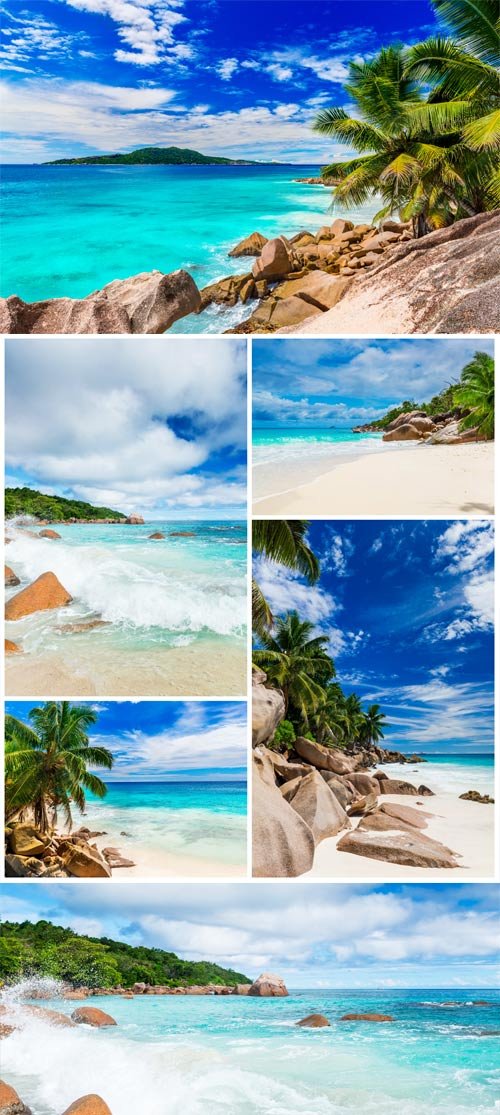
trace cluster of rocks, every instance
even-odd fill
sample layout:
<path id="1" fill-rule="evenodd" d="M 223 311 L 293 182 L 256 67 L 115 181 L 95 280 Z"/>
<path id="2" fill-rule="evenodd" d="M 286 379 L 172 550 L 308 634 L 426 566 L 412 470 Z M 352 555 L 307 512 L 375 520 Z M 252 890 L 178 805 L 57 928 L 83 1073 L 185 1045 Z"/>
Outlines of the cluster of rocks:
<path id="1" fill-rule="evenodd" d="M 113 870 L 121 868 L 130 868 L 136 866 L 133 860 L 125 858 L 116 847 L 107 847 L 100 850 L 94 842 L 96 838 L 107 834 L 82 827 L 71 834 L 59 834 L 54 831 L 43 833 L 30 821 L 10 821 L 5 828 L 5 875 L 10 878 L 38 877 L 43 878 L 110 878 Z"/>
<path id="2" fill-rule="evenodd" d="M 272 973 L 263 973 L 252 983 L 229 985 L 211 983 L 206 985 L 155 985 L 144 982 L 135 982 L 130 989 L 119 986 L 112 988 L 95 988 L 83 987 L 66 989 L 63 994 L 65 999 L 74 1000 L 83 1000 L 90 997 L 115 996 L 130 998 L 146 995 L 177 995 L 224 996 L 233 995 L 257 997 L 279 997 L 288 995 L 288 991 L 282 978 Z"/>
<path id="3" fill-rule="evenodd" d="M 423 411 L 416 410 L 409 412 L 402 413 L 387 426 L 383 435 L 383 442 L 404 441 L 424 441 L 429 444 L 453 444 L 480 440 L 480 436 L 476 428 L 464 430 L 459 429 L 464 412 L 458 409 L 430 416 Z"/>
<path id="4" fill-rule="evenodd" d="M 75 1100 L 61 1115 L 112 1115 L 111 1110 L 103 1099 L 95 1094 L 89 1094 Z M 0 1115 L 33 1115 L 32 1110 L 20 1098 L 15 1089 L 0 1079 Z"/>
<path id="5" fill-rule="evenodd" d="M 316 846 L 324 839 L 343 834 L 337 844 L 338 851 L 413 867 L 451 869 L 458 867 L 458 854 L 424 833 L 430 814 L 424 811 L 420 799 L 413 806 L 383 801 L 389 795 L 404 795 L 419 799 L 433 794 L 425 785 L 416 786 L 403 780 L 388 778 L 384 771 L 366 772 L 367 753 L 349 754 L 339 748 L 327 747 L 302 737 L 295 741 L 293 750 L 286 757 L 267 747 L 284 715 L 282 694 L 265 686 L 266 676 L 261 670 L 255 670 L 253 676 L 254 733 L 253 742 L 253 875 L 259 877 L 299 876 L 312 868 Z"/>
<path id="6" fill-rule="evenodd" d="M 381 1022 L 394 1022 L 393 1016 L 384 1014 L 377 1012 L 355 1012 L 343 1014 L 338 1021 L 364 1021 L 380 1023 Z M 306 1028 L 323 1028 L 332 1026 L 329 1020 L 324 1014 L 314 1013 L 298 1021 L 295 1025 Z"/>
<path id="7" fill-rule="evenodd" d="M 230 255 L 237 258 L 253 255 L 257 257 L 251 270 L 223 278 L 201 290 L 201 310 L 213 303 L 229 305 L 258 301 L 258 306 L 248 319 L 229 332 L 248 333 L 267 333 L 299 324 L 304 320 L 329 310 L 338 302 L 345 290 L 348 278 L 378 262 L 387 250 L 413 237 L 408 226 L 388 219 L 379 228 L 366 224 L 355 225 L 348 220 L 336 219 L 331 225 L 322 227 L 316 235 L 304 230 L 289 239 L 283 236 L 266 241 L 260 233 L 254 232 L 233 248 Z"/>
<path id="8" fill-rule="evenodd" d="M 476 790 L 470 790 L 459 795 L 460 800 L 469 800 L 481 804 L 494 804 L 495 799 L 487 794 L 481 794 Z"/>

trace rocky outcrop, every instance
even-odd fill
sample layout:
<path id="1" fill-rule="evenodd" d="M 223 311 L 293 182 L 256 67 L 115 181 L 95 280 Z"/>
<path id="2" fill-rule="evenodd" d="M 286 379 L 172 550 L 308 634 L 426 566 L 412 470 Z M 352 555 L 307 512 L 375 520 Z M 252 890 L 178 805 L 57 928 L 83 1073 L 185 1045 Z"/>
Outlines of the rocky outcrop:
<path id="1" fill-rule="evenodd" d="M 85 1006 L 77 1008 L 70 1016 L 75 1023 L 89 1025 L 96 1028 L 103 1028 L 117 1025 L 116 1021 L 107 1013 L 97 1008 Z"/>
<path id="2" fill-rule="evenodd" d="M 420 835 L 404 831 L 381 832 L 377 833 L 360 831 L 359 826 L 355 831 L 349 832 L 342 837 L 337 846 L 338 850 L 370 858 L 412 867 L 439 869 L 452 869 L 459 866 L 454 853 L 438 842 L 429 839 L 420 839 Z"/>
<path id="3" fill-rule="evenodd" d="M 8 601 L 5 608 L 5 619 L 9 621 L 15 621 L 39 611 L 56 609 L 67 605 L 72 602 L 72 597 L 61 584 L 53 572 L 47 572 L 40 575 L 34 582 L 23 589 Z"/>
<path id="4" fill-rule="evenodd" d="M 312 831 L 302 818 L 284 799 L 276 784 L 273 766 L 267 757 L 257 749 L 254 753 L 253 768 L 252 820 L 253 830 L 253 875 L 257 877 L 288 877 L 300 875 L 312 868 L 315 844 Z"/>
<path id="5" fill-rule="evenodd" d="M 330 1027 L 330 1023 L 326 1016 L 319 1014 L 311 1014 L 295 1023 L 297 1026 L 309 1028 L 317 1028 Z"/>
<path id="6" fill-rule="evenodd" d="M 459 221 L 450 227 L 438 230 L 418 240 L 412 239 L 395 247 L 365 274 L 354 276 L 340 303 L 321 319 L 321 332 L 330 335 L 350 334 L 355 323 L 357 334 L 377 335 L 382 323 L 386 334 L 418 333 L 492 333 L 500 330 L 500 214 L 498 210 Z M 300 329 L 303 333 L 318 332 L 313 321 Z"/>
<path id="7" fill-rule="evenodd" d="M 256 231 L 243 239 L 228 253 L 231 258 L 236 258 L 250 256 L 259 256 L 267 242 L 267 238 L 260 233 Z"/>
<path id="8" fill-rule="evenodd" d="M 360 1013 L 358 1012 L 354 1012 L 350 1013 L 347 1013 L 340 1017 L 340 1021 L 358 1021 L 381 1022 L 393 1022 L 394 1020 L 393 1016 L 375 1012 Z"/>
<path id="9" fill-rule="evenodd" d="M 281 792 L 285 799 L 307 824 L 312 832 L 316 844 L 328 837 L 335 835 L 345 828 L 351 827 L 345 811 L 319 772 L 313 769 L 308 775 L 286 783 Z"/>
<path id="10" fill-rule="evenodd" d="M 302 764 L 288 760 L 278 752 L 275 752 L 261 746 L 259 750 L 261 754 L 265 754 L 269 759 L 273 767 L 275 775 L 284 782 L 289 782 L 300 777 L 310 774 L 310 768 L 307 764 Z"/>
<path id="11" fill-rule="evenodd" d="M 63 866 L 68 874 L 80 878 L 107 878 L 111 877 L 111 871 L 109 866 L 103 856 L 97 849 L 87 845 L 81 845 L 79 844 L 70 846 L 63 858 Z"/>
<path id="12" fill-rule="evenodd" d="M 14 572 L 11 568 L 5 565 L 5 587 L 14 587 L 20 584 L 20 579 Z"/>
<path id="13" fill-rule="evenodd" d="M 260 280 L 264 279 L 274 281 L 287 275 L 293 270 L 293 261 L 288 242 L 283 236 L 267 241 L 252 268 L 252 274 L 255 280 Z"/>
<path id="14" fill-rule="evenodd" d="M 410 806 L 387 802 L 380 805 L 380 812 L 396 821 L 403 821 L 404 823 L 420 830 L 427 828 L 427 822 L 426 818 L 430 817 L 430 814 L 416 809 Z"/>
<path id="15" fill-rule="evenodd" d="M 382 795 L 390 795 L 388 794 L 400 795 L 419 796 L 419 789 L 412 784 L 402 780 L 396 779 L 378 779 L 379 791 Z"/>
<path id="16" fill-rule="evenodd" d="M 264 672 L 254 668 L 252 675 L 252 743 L 253 747 L 263 743 L 267 743 L 271 741 L 278 726 L 285 716 L 285 704 L 283 694 L 278 690 L 265 686 L 266 676 Z"/>
<path id="17" fill-rule="evenodd" d="M 62 1115 L 112 1115 L 111 1110 L 102 1098 L 95 1094 L 89 1094 L 73 1102 L 65 1111 Z"/>
<path id="18" fill-rule="evenodd" d="M 196 537 L 195 532 L 189 531 L 169 531 L 169 537 Z"/>
<path id="19" fill-rule="evenodd" d="M 166 537 L 164 533 L 160 531 L 156 531 L 149 535 L 149 539 L 152 540 L 162 540 Z"/>
<path id="20" fill-rule="evenodd" d="M 50 843 L 50 837 L 42 834 L 33 824 L 28 822 L 16 824 L 10 831 L 10 846 L 13 853 L 22 856 L 35 856 L 37 853 L 45 851 Z"/>
<path id="21" fill-rule="evenodd" d="M 52 529 L 48 528 L 39 532 L 39 537 L 54 540 L 60 539 L 61 538 L 60 534 Z"/>
<path id="22" fill-rule="evenodd" d="M 458 796 L 462 800 L 467 800 L 472 801 L 477 803 L 488 804 L 494 804 L 494 798 L 487 794 L 481 794 L 476 790 L 470 790 Z"/>
<path id="23" fill-rule="evenodd" d="M 312 766 L 320 770 L 326 770 L 338 775 L 350 774 L 354 769 L 354 765 L 353 761 L 347 758 L 341 750 L 327 747 L 315 742 L 309 740 L 303 737 L 299 737 L 295 742 L 294 746 L 299 756 L 305 760 Z"/>
<path id="24" fill-rule="evenodd" d="M 31 303 L 27 303 L 15 295 L 0 301 L 0 332 L 6 334 L 101 334 L 114 333 L 157 334 L 164 333 L 179 319 L 193 312 L 199 312 L 201 305 L 200 293 L 192 277 L 183 269 L 167 274 L 157 271 L 142 273 L 127 279 L 116 280 L 82 299 L 60 298 Z"/>
<path id="25" fill-rule="evenodd" d="M 351 771 L 348 776 L 349 785 L 353 787 L 360 794 L 364 796 L 378 791 L 379 788 L 376 780 L 368 774 L 360 771 Z"/>
<path id="26" fill-rule="evenodd" d="M 32 1115 L 31 1109 L 23 1103 L 15 1089 L 0 1079 L 0 1115 Z"/>
<path id="27" fill-rule="evenodd" d="M 248 991 L 248 995 L 254 997 L 284 997 L 288 996 L 288 991 L 282 978 L 277 975 L 269 973 L 262 973 L 254 982 L 250 987 Z"/>
<path id="28" fill-rule="evenodd" d="M 357 793 L 351 785 L 349 775 L 349 782 L 341 780 L 341 778 L 325 770 L 321 770 L 321 775 L 328 785 L 330 790 L 335 796 L 344 810 L 348 808 Z M 306 767 L 306 771 L 309 769 Z"/>
<path id="29" fill-rule="evenodd" d="M 16 643 L 8 639 L 4 639 L 4 652 L 6 656 L 12 654 L 22 653 L 22 648 Z"/>
<path id="30" fill-rule="evenodd" d="M 126 522 L 129 525 L 144 525 L 144 518 L 140 515 L 136 514 L 132 514 L 127 517 Z"/>

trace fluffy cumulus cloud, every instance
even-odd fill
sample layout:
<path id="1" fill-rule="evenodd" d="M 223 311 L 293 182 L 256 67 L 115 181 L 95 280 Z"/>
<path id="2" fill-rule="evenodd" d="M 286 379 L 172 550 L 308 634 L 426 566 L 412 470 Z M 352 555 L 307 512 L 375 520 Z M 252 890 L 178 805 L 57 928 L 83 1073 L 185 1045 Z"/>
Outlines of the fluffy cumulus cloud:
<path id="1" fill-rule="evenodd" d="M 294 422 L 316 425 L 323 423 L 329 423 L 341 426 L 372 421 L 382 416 L 384 408 L 359 405 L 349 405 L 343 402 L 337 403 L 314 402 L 305 397 L 294 399 L 283 397 L 271 391 L 257 387 L 253 393 L 253 410 L 254 418 L 257 422 L 270 420 L 282 423 Z"/>
<path id="2" fill-rule="evenodd" d="M 459 640 L 464 636 L 474 632 L 492 630 L 494 622 L 494 582 L 493 565 L 494 543 L 494 525 L 488 521 L 465 520 L 452 522 L 437 540 L 435 559 L 440 569 L 445 569 L 457 582 L 460 596 L 456 612 L 452 619 L 444 625 L 432 626 L 428 634 L 431 639 L 437 634 L 446 641 Z"/>
<path id="3" fill-rule="evenodd" d="M 176 508 L 208 509 L 243 506 L 246 496 L 245 454 L 246 430 L 245 348 L 240 342 L 228 344 L 215 339 L 208 344 L 189 339 L 142 338 L 139 345 L 116 338 L 108 342 L 95 340 L 49 341 L 38 347 L 29 341 L 7 347 L 7 467 L 10 475 L 47 490 L 91 500 L 102 505 L 114 505 L 125 511 L 141 507 L 153 514 Z"/>
<path id="4" fill-rule="evenodd" d="M 175 34 L 179 27 L 187 21 L 184 13 L 184 0 L 63 0 L 68 6 L 82 12 L 102 15 L 111 19 L 116 26 L 118 38 L 124 45 L 124 49 L 120 48 L 115 51 L 115 59 L 119 62 L 129 63 L 141 66 L 152 66 L 161 62 L 176 61 L 190 57 L 191 52 L 188 44 L 175 44 Z"/>
<path id="5" fill-rule="evenodd" d="M 497 985 L 494 966 L 498 951 L 495 887 L 445 887 L 307 886 L 296 883 L 273 888 L 255 882 L 252 886 L 200 885 L 195 889 L 175 884 L 150 887 L 125 884 L 119 888 L 36 886 L 23 887 L 22 896 L 12 886 L 5 888 L 5 917 L 35 919 L 50 912 L 51 920 L 84 931 L 83 924 L 90 923 L 94 933 L 102 932 L 136 944 L 172 949 L 185 958 L 215 960 L 253 976 L 266 969 L 279 971 L 293 986 L 382 986 L 390 980 L 392 986 L 423 986 L 422 972 L 427 986 L 448 986 L 475 971 L 469 985 L 480 986 Z"/>

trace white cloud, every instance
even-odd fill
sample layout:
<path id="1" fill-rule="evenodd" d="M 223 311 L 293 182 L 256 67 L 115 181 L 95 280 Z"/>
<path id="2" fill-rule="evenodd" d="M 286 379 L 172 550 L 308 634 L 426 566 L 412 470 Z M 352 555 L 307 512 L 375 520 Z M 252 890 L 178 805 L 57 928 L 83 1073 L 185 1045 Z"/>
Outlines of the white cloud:
<path id="1" fill-rule="evenodd" d="M 234 58 L 227 58 L 218 63 L 216 67 L 216 71 L 223 81 L 229 81 L 238 68 L 238 59 Z"/>
<path id="2" fill-rule="evenodd" d="M 184 4 L 183 0 L 64 0 L 68 6 L 83 12 L 108 16 L 116 26 L 118 37 L 127 49 L 116 49 L 114 56 L 117 61 L 142 66 L 154 66 L 162 62 L 177 61 L 179 57 L 175 50 L 174 32 L 187 20 L 182 11 Z"/>
<path id="3" fill-rule="evenodd" d="M 194 714 L 153 735 L 141 730 L 130 730 L 117 735 L 92 733 L 92 743 L 110 748 L 116 758 L 112 776 L 118 780 L 122 777 L 142 778 L 173 775 L 177 771 L 189 770 L 194 773 L 198 770 L 219 767 L 231 769 L 244 767 L 246 763 L 246 723 L 240 706 L 236 706 L 233 712 L 228 705 L 228 713 L 218 724 L 206 725 L 203 721 L 203 712 L 196 703 L 193 707 Z"/>
<path id="4" fill-rule="evenodd" d="M 246 448 L 245 348 L 240 343 L 216 340 L 208 344 L 193 339 L 144 337 L 139 347 L 121 338 L 106 342 L 94 339 L 47 341 L 40 347 L 30 340 L 7 348 L 7 421 L 6 452 L 10 474 L 28 473 L 35 483 L 57 490 L 71 488 L 77 497 L 129 511 L 141 506 L 149 510 L 162 506 L 215 507 L 240 504 L 245 501 L 245 469 L 231 465 L 231 451 Z M 211 474 L 212 453 L 227 452 L 227 471 Z"/>

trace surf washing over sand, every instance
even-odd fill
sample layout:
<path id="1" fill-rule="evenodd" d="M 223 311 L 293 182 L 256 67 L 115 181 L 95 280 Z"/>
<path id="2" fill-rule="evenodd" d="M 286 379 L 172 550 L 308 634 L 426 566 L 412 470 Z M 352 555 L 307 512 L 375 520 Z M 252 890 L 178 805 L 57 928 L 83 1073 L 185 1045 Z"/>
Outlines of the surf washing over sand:
<path id="1" fill-rule="evenodd" d="M 348 431 L 331 431 L 329 438 L 312 430 L 307 438 L 291 432 L 273 442 L 258 430 L 253 451 L 253 477 L 254 509 L 257 514 L 340 515 L 451 516 L 494 514 L 494 443 L 476 443 L 457 445 L 431 445 L 395 442 L 384 444 L 378 434 L 352 434 Z"/>
<path id="2" fill-rule="evenodd" d="M 458 989 L 361 991 L 329 990 L 290 991 L 289 998 L 257 999 L 245 996 L 92 998 L 91 1003 L 111 1014 L 118 1024 L 108 1029 L 55 1027 L 40 1018 L 26 1016 L 20 1028 L 2 1041 L 2 1073 L 7 1082 L 15 1087 L 34 1115 L 58 1115 L 78 1096 L 93 1092 L 103 1097 L 114 1115 L 180 1115 L 188 1110 L 191 1115 L 358 1115 L 427 1115 L 431 1109 L 442 1115 L 487 1115 L 496 1111 L 500 1077 L 496 1043 L 490 1035 L 500 1025 L 500 992 Z M 370 1010 L 393 1015 L 393 1023 L 375 1024 L 340 1021 L 343 1013 Z M 324 1012 L 332 1026 L 321 1030 L 297 1029 L 295 1022 L 312 1012 Z M 55 986 L 47 1006 L 71 1015 L 76 1004 L 63 1001 Z M 16 988 L 4 998 L 16 1021 Z"/>
<path id="3" fill-rule="evenodd" d="M 246 783 L 233 781 L 181 782 L 107 782 L 107 795 L 102 801 L 89 795 L 82 824 L 94 830 L 106 832 L 94 840 L 100 849 L 111 844 L 117 844 L 122 854 L 135 863 L 134 867 L 120 868 L 113 876 L 145 877 L 213 875 L 226 876 L 243 875 L 246 865 Z"/>
<path id="4" fill-rule="evenodd" d="M 50 540 L 32 536 L 27 529 L 8 523 L 8 562 L 22 583 L 8 592 L 9 597 L 50 569 L 74 599 L 67 607 L 34 613 L 9 625 L 8 637 L 22 648 L 22 653 L 10 656 L 7 664 L 8 690 L 11 694 L 95 695 L 105 691 L 119 695 L 210 695 L 241 694 L 245 687 L 246 565 L 246 524 L 239 522 L 154 522 L 142 525 L 54 524 L 61 539 Z M 166 538 L 156 541 L 149 536 L 159 530 Z"/>

